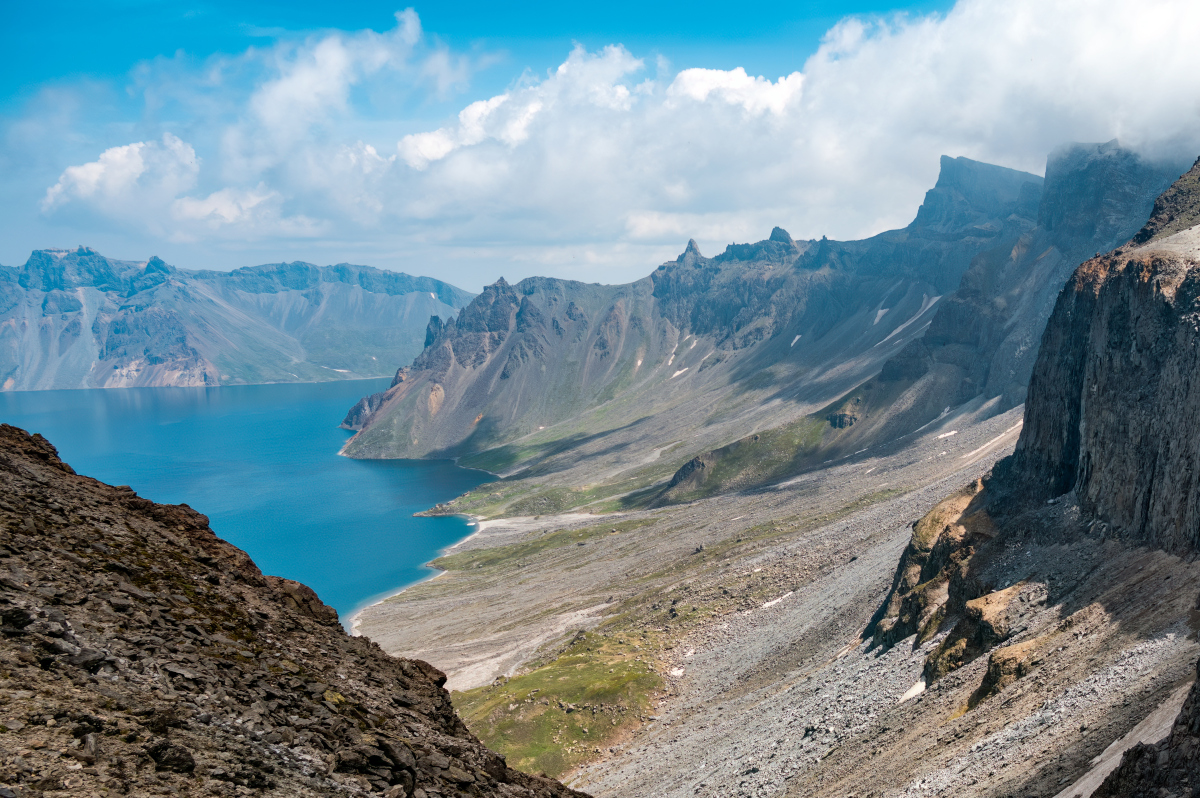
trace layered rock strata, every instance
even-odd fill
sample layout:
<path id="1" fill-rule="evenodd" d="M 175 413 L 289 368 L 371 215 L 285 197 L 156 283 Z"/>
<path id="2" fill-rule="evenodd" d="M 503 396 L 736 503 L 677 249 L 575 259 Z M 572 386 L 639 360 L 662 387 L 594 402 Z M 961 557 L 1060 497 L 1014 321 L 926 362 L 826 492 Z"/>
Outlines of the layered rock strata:
<path id="1" fill-rule="evenodd" d="M 395 798 L 582 795 L 553 781 L 516 772 L 469 733 L 452 708 L 441 673 L 424 662 L 390 657 L 368 640 L 344 634 L 335 612 L 302 584 L 262 574 L 245 553 L 214 536 L 205 517 L 186 506 L 155 505 L 124 487 L 112 487 L 74 473 L 45 439 L 0 424 L 0 748 L 0 795 L 27 797 L 44 794 L 239 795 L 251 792 L 290 796 L 379 795 Z"/>

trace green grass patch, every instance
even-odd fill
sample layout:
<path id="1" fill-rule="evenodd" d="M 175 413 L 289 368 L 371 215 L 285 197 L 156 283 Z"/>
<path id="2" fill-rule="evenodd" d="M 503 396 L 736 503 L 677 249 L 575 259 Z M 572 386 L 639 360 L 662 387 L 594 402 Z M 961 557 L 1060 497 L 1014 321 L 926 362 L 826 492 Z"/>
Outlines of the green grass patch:
<path id="1" fill-rule="evenodd" d="M 489 747 L 506 756 L 509 765 L 530 772 L 562 776 L 596 755 L 596 750 L 610 744 L 641 723 L 650 710 L 652 696 L 663 688 L 662 678 L 634 645 L 615 635 L 578 634 L 558 656 L 515 677 L 475 689 L 452 694 L 453 703 L 470 729 Z"/>

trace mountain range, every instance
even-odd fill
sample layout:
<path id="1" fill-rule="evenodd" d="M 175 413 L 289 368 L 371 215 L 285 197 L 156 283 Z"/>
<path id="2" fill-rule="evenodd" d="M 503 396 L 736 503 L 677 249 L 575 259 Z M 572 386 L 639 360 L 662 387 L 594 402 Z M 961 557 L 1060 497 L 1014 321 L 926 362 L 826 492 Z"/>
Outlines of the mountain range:
<path id="1" fill-rule="evenodd" d="M 541 278 L 490 285 L 452 323 L 432 322 L 426 348 L 384 392 L 362 400 L 343 425 L 360 430 L 344 450 L 353 457 L 459 457 L 461 462 L 524 480 L 519 507 L 557 510 L 620 494 L 630 503 L 670 503 L 769 482 L 914 431 L 956 407 L 988 403 L 987 413 L 1000 413 L 1022 403 L 1041 333 L 1059 289 L 1081 259 L 1130 238 L 1147 219 L 1154 200 L 1187 166 L 1152 162 L 1112 143 L 1068 146 L 1049 156 L 1045 178 L 960 158 L 943 158 L 939 177 L 908 227 L 860 241 L 795 241 L 780 227 L 758 244 L 731 244 L 722 255 L 705 259 L 692 242 L 682 255 L 629 286 L 604 286 Z M 581 486 L 571 462 L 600 456 L 618 472 L 572 497 L 555 488 Z M 642 462 L 642 469 L 620 468 L 621 460 Z"/>
<path id="2" fill-rule="evenodd" d="M 272 264 L 224 272 L 179 270 L 154 257 L 145 262 L 115 261 L 83 246 L 73 250 L 36 250 L 21 268 L 0 267 L 0 390 L 169 386 L 209 386 L 252 383 L 315 381 L 391 375 L 396 361 L 409 358 L 421 350 L 426 322 L 431 315 L 450 318 L 473 296 L 439 280 L 347 264 L 320 267 L 300 262 Z"/>
<path id="3" fill-rule="evenodd" d="M 472 513 L 477 530 L 432 563 L 444 573 L 358 612 L 351 638 L 311 589 L 261 572 L 189 506 L 163 506 L 75 474 L 45 439 L 0 424 L 0 796 L 57 792 L 354 795 L 414 798 L 461 795 L 596 796 L 1038 796 L 1042 798 L 1159 798 L 1192 795 L 1200 775 L 1200 648 L 1195 635 L 1200 563 L 1200 322 L 1200 168 L 1151 162 L 1112 143 L 1066 147 L 1049 157 L 1046 178 L 949 157 L 911 225 L 860 242 L 795 241 L 783 230 L 707 259 L 694 246 L 633 285 L 603 286 L 537 278 L 489 286 L 452 318 L 437 312 L 423 324 L 424 349 L 383 390 L 350 409 L 348 454 L 371 457 L 456 457 L 506 474 L 433 511 Z M 147 264 L 119 272 L 105 290 L 137 297 L 157 275 Z M 70 297 L 51 280 L 23 290 Z M 284 278 L 248 270 L 285 294 Z"/>

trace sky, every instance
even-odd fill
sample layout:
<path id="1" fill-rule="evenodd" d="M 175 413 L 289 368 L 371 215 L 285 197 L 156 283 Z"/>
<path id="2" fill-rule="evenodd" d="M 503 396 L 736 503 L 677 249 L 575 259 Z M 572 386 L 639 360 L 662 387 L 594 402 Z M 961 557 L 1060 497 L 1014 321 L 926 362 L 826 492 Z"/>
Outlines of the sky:
<path id="1" fill-rule="evenodd" d="M 728 243 L 760 240 L 777 224 L 797 238 L 860 238 L 907 224 L 937 177 L 939 155 L 965 156 L 1041 174 L 1048 153 L 1067 142 L 1118 140 L 1155 158 L 1200 155 L 1200 5 L 1191 0 L 1018 0 L 688 3 L 524 4 L 520 8 L 474 1 L 408 6 L 386 3 L 100 1 L 0 2 L 0 263 L 20 266 L 34 249 L 88 245 L 111 257 L 142 261 L 154 254 L 179 267 L 223 269 L 287 260 L 359 263 L 437 277 L 473 291 L 497 279 L 542 275 L 609 283 L 640 279 L 696 239 L 704 255 L 718 254 Z"/>

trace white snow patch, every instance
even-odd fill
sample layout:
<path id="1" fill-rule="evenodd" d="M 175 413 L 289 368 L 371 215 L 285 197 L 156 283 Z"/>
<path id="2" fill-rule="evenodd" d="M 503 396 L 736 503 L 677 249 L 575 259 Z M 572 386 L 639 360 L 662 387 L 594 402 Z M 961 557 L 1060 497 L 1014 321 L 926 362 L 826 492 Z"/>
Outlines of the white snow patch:
<path id="1" fill-rule="evenodd" d="M 901 696 L 897 703 L 902 703 L 915 697 L 925 691 L 926 687 L 925 679 L 922 677 Z"/>
<path id="2" fill-rule="evenodd" d="M 873 322 L 873 326 L 878 324 L 881 318 L 889 312 L 891 308 L 884 308 L 877 311 L 875 318 Z"/>
<path id="3" fill-rule="evenodd" d="M 794 594 L 793 591 L 789 591 L 778 598 L 765 602 L 760 606 L 764 609 L 775 605 Z"/>
<path id="4" fill-rule="evenodd" d="M 686 367 L 682 369 L 675 372 L 670 379 L 673 379 L 678 376 L 689 370 L 688 367 Z"/>
<path id="5" fill-rule="evenodd" d="M 941 297 L 940 295 L 931 298 L 924 294 L 921 307 L 913 317 L 896 328 L 886 337 L 874 346 L 878 346 L 900 333 L 920 318 L 925 312 L 939 301 Z"/>
<path id="6" fill-rule="evenodd" d="M 959 431 L 953 430 L 939 435 L 938 434 L 937 439 L 942 439 L 947 438 L 954 435 Z"/>
<path id="7" fill-rule="evenodd" d="M 790 345 L 792 348 L 801 337 L 801 335 L 796 335 Z"/>

